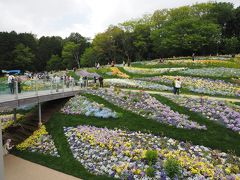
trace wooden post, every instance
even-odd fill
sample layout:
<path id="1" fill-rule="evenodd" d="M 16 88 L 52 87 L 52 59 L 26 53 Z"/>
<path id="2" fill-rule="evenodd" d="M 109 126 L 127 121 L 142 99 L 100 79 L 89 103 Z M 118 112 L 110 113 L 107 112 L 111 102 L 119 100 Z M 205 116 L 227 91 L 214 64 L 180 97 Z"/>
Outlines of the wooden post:
<path id="1" fill-rule="evenodd" d="M 4 168 L 3 153 L 3 149 L 2 142 L 3 144 L 2 139 L 2 127 L 0 122 L 0 180 L 4 180 Z"/>
<path id="2" fill-rule="evenodd" d="M 41 112 L 41 103 L 38 103 L 39 111 L 39 121 L 38 126 L 40 127 L 42 125 Z"/>

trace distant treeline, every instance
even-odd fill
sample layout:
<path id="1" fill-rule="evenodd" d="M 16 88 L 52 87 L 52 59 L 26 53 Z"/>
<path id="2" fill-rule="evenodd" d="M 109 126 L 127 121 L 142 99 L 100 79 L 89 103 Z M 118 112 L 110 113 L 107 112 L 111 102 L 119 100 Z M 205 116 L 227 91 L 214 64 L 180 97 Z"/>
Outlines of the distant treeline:
<path id="1" fill-rule="evenodd" d="M 123 61 L 129 62 L 139 60 L 153 59 L 161 57 L 184 56 L 190 56 L 193 52 L 197 55 L 224 54 L 234 54 L 240 52 L 240 7 L 234 8 L 233 4 L 229 3 L 224 3 L 210 2 L 181 7 L 173 9 L 167 9 L 157 10 L 152 14 L 145 15 L 141 18 L 124 22 L 116 26 L 109 26 L 105 32 L 97 34 L 92 41 L 78 33 L 73 33 L 68 37 L 64 39 L 56 36 L 48 37 L 43 36 L 38 40 L 35 35 L 30 33 L 0 32 L 0 69 L 19 69 L 35 71 L 52 70 L 56 70 L 84 66 L 91 66 L 98 62 L 102 65 L 112 61 L 119 63 Z"/>

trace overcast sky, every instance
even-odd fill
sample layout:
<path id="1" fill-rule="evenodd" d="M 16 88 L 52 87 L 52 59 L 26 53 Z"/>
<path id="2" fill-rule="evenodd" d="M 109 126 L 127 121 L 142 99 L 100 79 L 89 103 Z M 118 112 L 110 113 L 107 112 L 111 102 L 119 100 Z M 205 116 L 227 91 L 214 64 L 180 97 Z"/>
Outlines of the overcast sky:
<path id="1" fill-rule="evenodd" d="M 209 2 L 206 0 L 0 0 L 0 31 L 10 31 L 14 30 L 17 32 L 31 32 L 39 37 L 44 35 L 47 36 L 56 35 L 66 37 L 72 32 L 77 32 L 86 37 L 91 37 L 93 38 L 96 33 L 102 32 L 111 24 L 116 25 L 121 22 L 135 18 L 138 18 L 147 13 L 152 13 L 158 9 L 178 7 L 184 5 L 189 5 L 204 2 Z M 227 0 L 236 6 L 240 6 L 240 0 Z M 221 0 L 217 0 L 217 2 L 224 2 Z"/>

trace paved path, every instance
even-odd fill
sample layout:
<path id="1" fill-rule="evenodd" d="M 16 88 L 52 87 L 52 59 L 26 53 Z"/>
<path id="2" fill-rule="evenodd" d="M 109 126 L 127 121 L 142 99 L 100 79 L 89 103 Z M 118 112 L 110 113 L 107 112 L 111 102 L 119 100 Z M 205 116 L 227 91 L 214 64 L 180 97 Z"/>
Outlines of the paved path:
<path id="1" fill-rule="evenodd" d="M 25 92 L 21 93 L 16 96 L 15 94 L 1 94 L 0 97 L 0 103 L 14 100 L 19 99 L 23 99 L 35 97 L 39 96 L 48 95 L 54 95 L 66 92 L 70 92 L 79 90 L 80 88 L 77 86 L 73 88 L 66 88 L 63 90 L 64 89 L 59 89 L 59 90 L 57 93 L 56 90 L 42 90 L 35 92 L 37 91 L 33 91 Z"/>
<path id="2" fill-rule="evenodd" d="M 182 94 L 179 95 L 182 96 L 189 97 L 198 98 L 202 97 L 207 98 L 213 100 L 225 101 L 234 102 L 240 102 L 240 99 L 231 98 L 217 97 L 210 96 L 204 95 L 205 96 L 198 95 Z M 173 93 L 167 92 L 152 91 L 144 90 L 146 92 L 152 94 L 167 95 L 173 95 Z M 139 90 L 123 89 L 121 90 L 127 91 L 131 91 L 137 92 L 141 91 Z"/>
<path id="3" fill-rule="evenodd" d="M 4 157 L 5 165 L 5 180 L 80 180 L 80 179 L 54 170 L 25 160 L 20 158 L 13 155 L 8 155 Z"/>

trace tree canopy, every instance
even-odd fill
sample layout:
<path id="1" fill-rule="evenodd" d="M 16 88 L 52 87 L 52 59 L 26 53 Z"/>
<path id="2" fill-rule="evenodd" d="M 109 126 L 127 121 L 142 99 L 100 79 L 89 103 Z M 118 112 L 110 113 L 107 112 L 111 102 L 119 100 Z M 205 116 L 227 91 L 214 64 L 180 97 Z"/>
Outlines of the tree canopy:
<path id="1" fill-rule="evenodd" d="M 67 38 L 63 39 L 57 36 L 43 36 L 38 39 L 35 35 L 30 33 L 0 32 L 0 68 L 5 69 L 20 68 L 26 70 L 38 71 L 49 70 L 56 70 L 84 66 L 92 66 L 96 63 L 105 64 L 112 61 L 119 63 L 124 61 L 129 63 L 132 61 L 154 59 L 152 58 L 179 56 L 188 56 L 194 53 L 198 55 L 221 54 L 234 54 L 240 52 L 240 7 L 234 8 L 233 4 L 225 2 L 210 2 L 197 4 L 170 9 L 163 9 L 157 10 L 151 14 L 146 14 L 139 18 L 123 22 L 115 26 L 111 25 L 103 32 L 98 34 L 92 39 L 91 44 L 89 38 L 83 36 L 77 32 L 71 33 Z"/>

